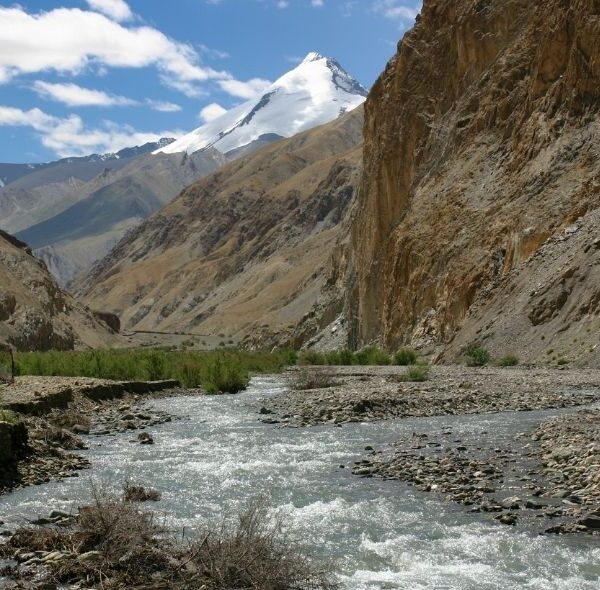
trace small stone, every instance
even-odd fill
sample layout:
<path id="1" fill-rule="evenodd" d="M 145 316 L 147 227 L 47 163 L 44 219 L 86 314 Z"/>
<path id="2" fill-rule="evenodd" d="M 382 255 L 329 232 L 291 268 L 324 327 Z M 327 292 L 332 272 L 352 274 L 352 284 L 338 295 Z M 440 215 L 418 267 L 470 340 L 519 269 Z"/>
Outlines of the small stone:
<path id="1" fill-rule="evenodd" d="M 516 514 L 512 513 L 504 513 L 495 517 L 495 521 L 496 520 L 502 524 L 509 525 L 516 525 L 518 518 Z"/>
<path id="2" fill-rule="evenodd" d="M 145 432 L 138 434 L 138 440 L 140 444 L 145 445 L 153 445 L 154 441 L 152 437 L 149 433 Z"/>

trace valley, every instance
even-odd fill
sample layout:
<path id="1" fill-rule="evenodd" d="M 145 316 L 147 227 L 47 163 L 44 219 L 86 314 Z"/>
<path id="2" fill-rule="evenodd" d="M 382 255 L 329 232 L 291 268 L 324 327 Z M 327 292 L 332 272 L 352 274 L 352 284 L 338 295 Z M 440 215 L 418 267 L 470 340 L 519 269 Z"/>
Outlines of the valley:
<path id="1" fill-rule="evenodd" d="M 597 590 L 600 579 L 600 84 L 600 6 L 597 0 L 401 0 L 336 3 L 330 1 L 238 3 L 224 1 L 200 3 L 194 10 L 114 0 L 90 0 L 75 8 L 54 7 L 59 0 L 44 0 L 46 10 L 0 7 L 0 81 L 15 105 L 0 105 L 0 151 L 19 163 L 0 163 L 0 588 L 39 590 L 233 590 L 517 590 Z M 10 31 L 31 22 L 42 30 L 51 19 L 63 23 L 40 41 L 51 60 Z M 52 52 L 70 34 L 66 17 L 94 25 L 66 51 Z M 316 41 L 341 58 L 306 47 Z"/>

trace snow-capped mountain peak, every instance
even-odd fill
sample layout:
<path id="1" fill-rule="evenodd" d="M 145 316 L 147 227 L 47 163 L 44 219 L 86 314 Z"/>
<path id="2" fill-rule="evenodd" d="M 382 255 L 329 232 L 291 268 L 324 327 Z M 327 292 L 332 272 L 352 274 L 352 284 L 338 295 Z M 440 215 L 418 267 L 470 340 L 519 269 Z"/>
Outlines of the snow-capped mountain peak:
<path id="1" fill-rule="evenodd" d="M 275 137 L 288 137 L 333 120 L 363 103 L 367 95 L 366 89 L 344 70 L 336 60 L 311 51 L 297 67 L 283 75 L 268 88 L 262 96 L 243 103 L 165 147 L 160 147 L 155 153 L 161 152 L 170 153 L 185 152 L 190 153 L 213 146 L 224 154 L 243 153 L 244 147 Z"/>
<path id="2" fill-rule="evenodd" d="M 313 61 L 317 61 L 320 59 L 327 59 L 323 55 L 317 52 L 309 52 L 302 62 L 300 63 L 309 63 Z"/>

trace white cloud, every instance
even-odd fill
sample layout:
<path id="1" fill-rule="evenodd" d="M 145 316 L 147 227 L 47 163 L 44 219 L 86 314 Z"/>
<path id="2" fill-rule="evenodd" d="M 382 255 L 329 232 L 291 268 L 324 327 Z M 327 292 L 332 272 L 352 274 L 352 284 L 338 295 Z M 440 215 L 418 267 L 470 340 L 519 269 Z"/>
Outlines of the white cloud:
<path id="1" fill-rule="evenodd" d="M 407 20 L 410 21 L 414 21 L 420 10 L 407 5 L 403 0 L 377 0 L 375 3 L 375 10 L 383 14 L 386 18 Z"/>
<path id="2" fill-rule="evenodd" d="M 146 103 L 153 109 L 160 112 L 172 113 L 173 112 L 178 112 L 182 110 L 181 106 L 170 102 L 158 101 L 147 99 Z"/>
<path id="3" fill-rule="evenodd" d="M 102 107 L 123 106 L 139 106 L 145 104 L 154 110 L 161 112 L 178 112 L 182 110 L 180 106 L 171 102 L 148 99 L 142 102 L 122 96 L 114 95 L 109 94 L 103 91 L 85 88 L 72 83 L 49 83 L 41 81 L 35 81 L 32 87 L 38 94 L 42 96 L 72 107 L 77 107 L 98 106 Z"/>
<path id="4" fill-rule="evenodd" d="M 205 123 L 211 122 L 227 112 L 227 110 L 217 103 L 211 103 L 202 109 L 199 114 L 199 118 Z"/>
<path id="5" fill-rule="evenodd" d="M 200 64 L 198 55 L 191 46 L 174 41 L 158 30 L 150 27 L 126 27 L 99 13 L 77 9 L 60 8 L 36 14 L 29 14 L 22 8 L 18 6 L 11 8 L 0 7 L 0 80 L 5 82 L 13 76 L 52 70 L 63 73 L 79 74 L 92 64 L 98 68 L 106 67 L 139 68 L 152 66 L 158 68 L 164 81 L 183 84 L 191 91 L 199 82 L 233 78 L 226 72 L 219 72 Z"/>
<path id="6" fill-rule="evenodd" d="M 121 96 L 111 95 L 103 91 L 84 88 L 73 83 L 49 83 L 41 81 L 37 81 L 33 84 L 33 88 L 39 95 L 62 103 L 68 106 L 129 106 L 136 105 L 137 101 Z"/>
<path id="7" fill-rule="evenodd" d="M 108 121 L 100 128 L 87 128 L 81 118 L 75 115 L 71 115 L 65 118 L 60 118 L 49 115 L 37 108 L 26 111 L 16 108 L 4 106 L 0 106 L 0 126 L 18 126 L 31 128 L 39 134 L 42 144 L 56 153 L 59 157 L 86 155 L 95 152 L 101 153 L 117 151 L 124 148 L 149 142 L 156 141 L 162 137 L 177 137 L 182 135 L 182 131 L 141 132 L 128 125 L 121 125 Z"/>
<path id="8" fill-rule="evenodd" d="M 267 88 L 271 85 L 271 82 L 267 80 L 259 78 L 255 78 L 245 82 L 233 79 L 219 81 L 219 84 L 224 91 L 235 97 L 246 99 L 250 99 L 255 97 L 262 93 Z"/>
<path id="9" fill-rule="evenodd" d="M 311 2 L 312 6 L 316 7 L 320 7 L 324 6 L 324 0 L 311 0 Z"/>
<path id="10" fill-rule="evenodd" d="M 133 17 L 133 13 L 127 3 L 123 0 L 86 0 L 91 9 L 98 11 L 117 21 L 125 21 L 130 19 Z"/>
<path id="11" fill-rule="evenodd" d="M 289 1 L 287 0 L 278 0 L 277 5 L 278 8 L 283 9 L 288 8 L 289 6 Z"/>

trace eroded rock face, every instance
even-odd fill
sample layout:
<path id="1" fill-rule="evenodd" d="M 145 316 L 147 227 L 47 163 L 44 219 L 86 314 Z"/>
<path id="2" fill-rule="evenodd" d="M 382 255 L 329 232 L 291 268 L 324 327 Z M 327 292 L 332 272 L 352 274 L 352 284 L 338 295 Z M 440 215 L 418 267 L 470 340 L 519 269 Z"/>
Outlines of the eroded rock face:
<path id="1" fill-rule="evenodd" d="M 48 350 L 52 349 L 69 350 L 79 345 L 94 346 L 109 346 L 116 343 L 114 333 L 105 322 L 101 321 L 86 308 L 59 287 L 48 271 L 45 265 L 34 257 L 27 245 L 2 232 L 0 238 L 0 342 L 8 343 L 18 350 Z"/>
<path id="2" fill-rule="evenodd" d="M 582 295 L 595 307 L 592 289 L 598 252 L 592 245 L 584 252 L 578 239 L 565 236 L 560 263 L 553 263 L 542 249 L 560 238 L 577 221 L 577 231 L 590 232 L 597 226 L 600 162 L 598 144 L 600 97 L 600 2 L 596 0 L 425 0 L 421 18 L 400 43 L 397 52 L 375 85 L 366 104 L 364 171 L 352 233 L 352 250 L 356 273 L 349 324 L 355 326 L 354 345 L 378 339 L 390 348 L 404 343 L 441 345 L 451 356 L 464 344 L 478 339 L 499 350 L 507 345 L 534 356 L 542 352 L 532 345 L 546 331 L 550 337 L 562 330 L 595 330 L 596 313 L 583 312 L 578 319 L 570 301 L 576 288 L 573 277 L 560 278 L 580 255 L 579 274 L 590 292 Z M 522 272 L 542 286 L 538 297 L 529 300 L 531 287 Z M 515 317 L 494 327 L 498 315 Z"/>

